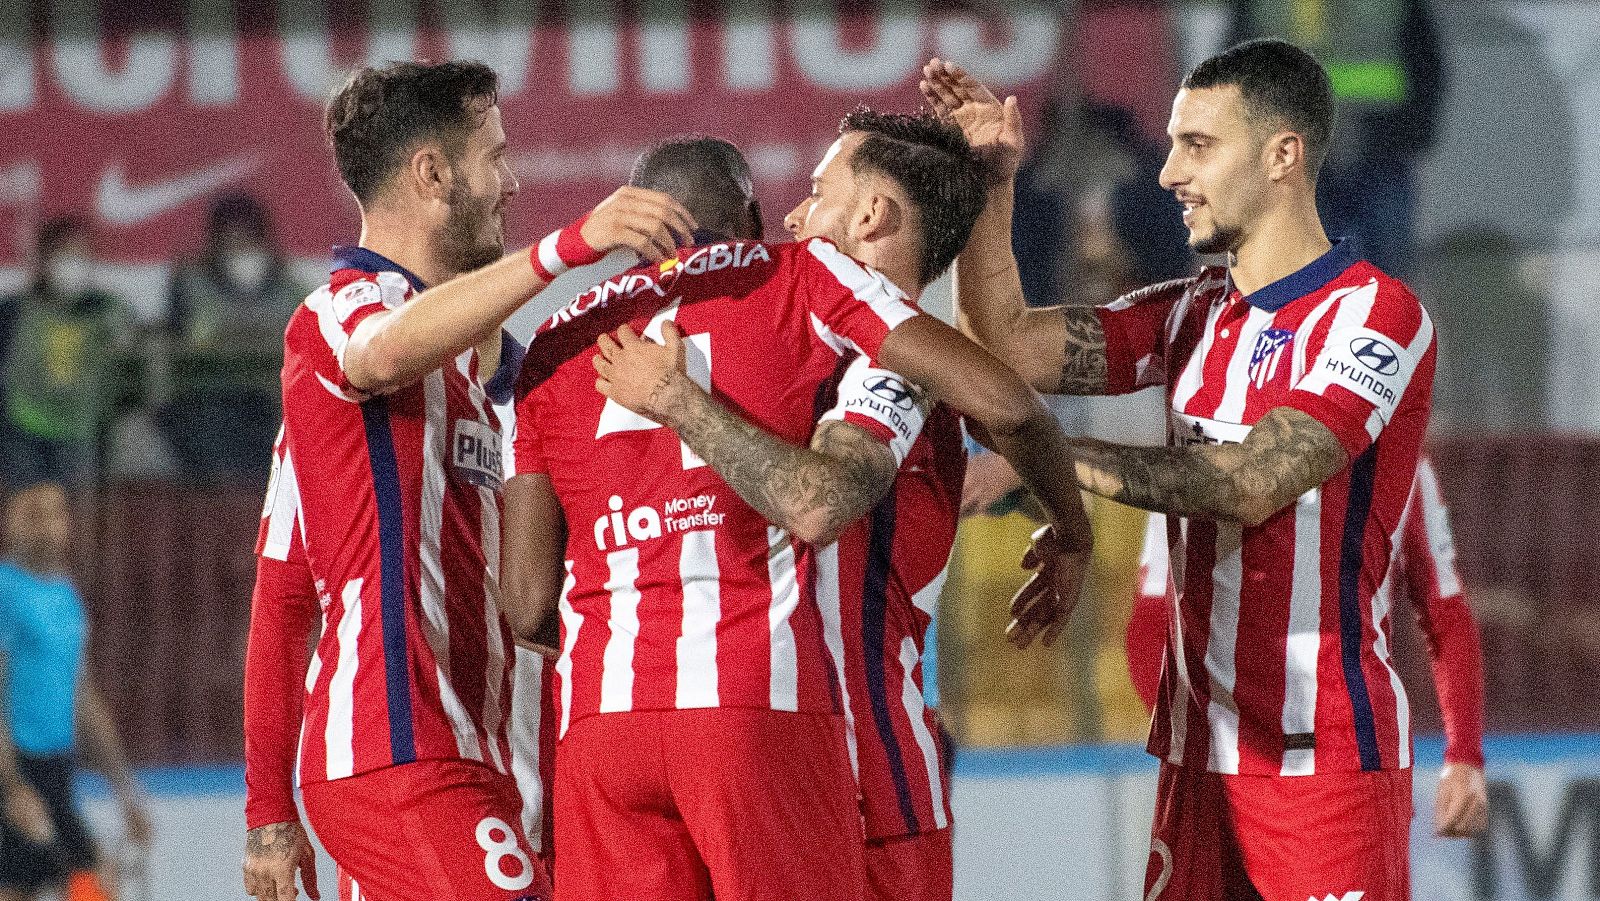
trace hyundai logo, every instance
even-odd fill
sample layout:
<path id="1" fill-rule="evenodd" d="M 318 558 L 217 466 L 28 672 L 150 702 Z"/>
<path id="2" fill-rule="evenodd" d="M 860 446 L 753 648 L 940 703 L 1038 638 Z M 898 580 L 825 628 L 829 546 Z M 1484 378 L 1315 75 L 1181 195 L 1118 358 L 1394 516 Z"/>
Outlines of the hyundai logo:
<path id="1" fill-rule="evenodd" d="M 1399 372 L 1400 366 L 1398 355 L 1394 349 L 1385 342 L 1374 338 L 1364 337 L 1355 339 L 1350 343 L 1350 349 L 1358 361 L 1367 368 L 1381 375 L 1393 375 Z"/>
<path id="2" fill-rule="evenodd" d="M 870 393 L 904 410 L 911 410 L 915 404 L 912 391 L 906 383 L 892 376 L 879 376 L 867 382 L 865 386 Z"/>

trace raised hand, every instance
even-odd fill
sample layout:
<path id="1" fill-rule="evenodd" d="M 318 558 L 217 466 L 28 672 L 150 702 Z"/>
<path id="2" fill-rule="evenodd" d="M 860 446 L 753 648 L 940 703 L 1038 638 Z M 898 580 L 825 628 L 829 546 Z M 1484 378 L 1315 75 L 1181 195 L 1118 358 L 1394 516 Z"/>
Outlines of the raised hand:
<path id="1" fill-rule="evenodd" d="M 1051 526 L 1044 526 L 1033 534 L 1033 543 L 1021 562 L 1024 569 L 1038 569 L 1017 593 L 1011 604 L 1012 619 L 1006 630 L 1007 640 L 1019 649 L 1025 649 L 1038 637 L 1048 647 L 1055 643 L 1077 604 L 1092 552 L 1092 546 L 1070 547 L 1058 537 Z"/>
<path id="2" fill-rule="evenodd" d="M 679 247 L 692 245 L 696 222 L 679 202 L 663 192 L 624 185 L 595 207 L 581 227 L 580 236 L 599 256 L 623 248 L 630 249 L 649 262 L 658 262 L 675 255 Z"/>
<path id="3" fill-rule="evenodd" d="M 1026 147 L 1019 108 L 1015 96 L 1007 97 L 1003 103 L 985 86 L 956 64 L 935 57 L 925 65 L 919 87 L 934 113 L 957 124 L 973 148 L 990 167 L 992 177 L 998 180 L 1008 179 L 1014 175 L 1024 156 Z"/>
<path id="4" fill-rule="evenodd" d="M 601 394 L 634 412 L 662 423 L 667 392 L 676 385 L 691 384 L 686 373 L 686 353 L 681 333 L 674 322 L 667 320 L 662 325 L 663 344 L 636 335 L 627 325 L 622 326 L 614 339 L 609 335 L 601 335 L 597 343 L 599 351 L 592 360 L 598 375 L 595 387 Z"/>

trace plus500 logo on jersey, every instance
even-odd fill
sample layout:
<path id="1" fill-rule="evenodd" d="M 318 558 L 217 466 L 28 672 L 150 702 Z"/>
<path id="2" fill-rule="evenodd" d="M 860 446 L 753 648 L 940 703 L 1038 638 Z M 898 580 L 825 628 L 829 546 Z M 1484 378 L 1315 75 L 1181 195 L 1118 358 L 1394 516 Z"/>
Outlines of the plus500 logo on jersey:
<path id="1" fill-rule="evenodd" d="M 497 491 L 501 490 L 504 471 L 500 436 L 495 430 L 480 422 L 458 419 L 455 423 L 455 429 L 451 449 L 453 469 L 456 474 L 469 483 Z"/>

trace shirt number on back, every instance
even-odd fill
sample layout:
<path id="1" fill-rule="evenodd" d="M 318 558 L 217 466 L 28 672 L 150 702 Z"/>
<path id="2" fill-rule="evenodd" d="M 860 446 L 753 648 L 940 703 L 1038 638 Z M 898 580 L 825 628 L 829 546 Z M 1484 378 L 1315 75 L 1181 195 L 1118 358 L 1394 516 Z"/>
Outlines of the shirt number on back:
<path id="1" fill-rule="evenodd" d="M 533 863 L 527 854 L 518 846 L 516 834 L 510 825 L 500 818 L 491 816 L 485 818 L 478 823 L 475 832 L 476 841 L 486 854 L 484 865 L 487 877 L 495 887 L 509 891 L 519 891 L 531 885 L 534 878 Z M 502 864 L 508 857 L 518 864 L 515 875 L 507 875 Z"/>

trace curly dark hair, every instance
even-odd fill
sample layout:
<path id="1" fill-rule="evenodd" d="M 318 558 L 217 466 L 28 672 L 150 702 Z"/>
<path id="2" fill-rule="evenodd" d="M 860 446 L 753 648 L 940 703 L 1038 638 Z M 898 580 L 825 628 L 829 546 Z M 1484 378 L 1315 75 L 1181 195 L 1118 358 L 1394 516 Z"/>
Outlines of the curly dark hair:
<path id="1" fill-rule="evenodd" d="M 858 133 L 865 135 L 850 160 L 853 173 L 875 172 L 894 181 L 904 191 L 915 210 L 922 237 L 920 279 L 923 287 L 935 280 L 950 266 L 967 242 L 986 201 L 986 170 L 958 127 L 927 113 L 899 114 L 878 112 L 862 106 L 842 119 L 839 134 Z"/>
<path id="2" fill-rule="evenodd" d="M 440 141 L 449 155 L 455 155 L 497 97 L 498 77 L 490 67 L 477 61 L 454 61 L 442 63 L 395 62 L 356 70 L 331 98 L 323 120 L 342 179 L 362 204 L 374 197 L 419 142 Z"/>

